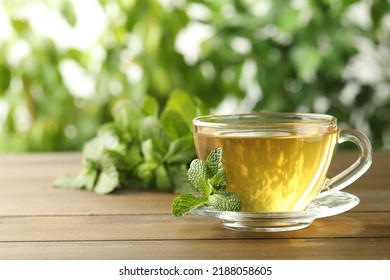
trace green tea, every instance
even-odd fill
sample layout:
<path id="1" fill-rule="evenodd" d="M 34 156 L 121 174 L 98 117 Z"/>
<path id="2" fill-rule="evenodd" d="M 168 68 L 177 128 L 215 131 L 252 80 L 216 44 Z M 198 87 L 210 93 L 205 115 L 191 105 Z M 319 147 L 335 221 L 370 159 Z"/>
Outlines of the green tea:
<path id="1" fill-rule="evenodd" d="M 223 167 L 226 174 L 228 183 L 227 190 L 234 192 L 240 197 L 243 209 L 242 210 L 248 212 L 268 212 L 303 211 L 325 184 L 327 171 L 329 166 L 337 139 L 337 132 L 302 135 L 289 134 L 285 132 L 267 132 L 243 131 L 233 132 L 225 131 L 215 135 L 195 133 L 195 144 L 199 159 L 204 160 L 214 147 L 223 147 Z"/>

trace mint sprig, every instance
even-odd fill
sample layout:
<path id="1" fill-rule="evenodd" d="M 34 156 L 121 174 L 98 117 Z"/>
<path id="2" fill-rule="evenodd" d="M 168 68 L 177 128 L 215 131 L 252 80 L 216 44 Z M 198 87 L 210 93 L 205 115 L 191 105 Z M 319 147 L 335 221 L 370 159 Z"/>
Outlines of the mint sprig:
<path id="1" fill-rule="evenodd" d="M 83 169 L 77 174 L 59 176 L 53 183 L 55 187 L 70 189 L 84 189 L 102 194 L 110 193 L 117 189 L 126 187 L 136 189 L 157 189 L 162 191 L 179 193 L 194 191 L 194 188 L 187 178 L 187 170 L 190 163 L 196 156 L 192 131 L 192 119 L 197 116 L 207 114 L 208 111 L 197 98 L 183 91 L 178 90 L 173 92 L 162 108 L 159 101 L 151 96 L 147 95 L 140 99 L 131 97 L 124 97 L 116 100 L 111 108 L 112 121 L 103 125 L 99 130 L 94 138 L 85 143 L 82 153 L 82 159 Z"/>
<path id="2" fill-rule="evenodd" d="M 172 214 L 175 216 L 184 216 L 192 210 L 202 206 L 211 206 L 220 211 L 241 211 L 241 203 L 239 198 L 234 193 L 226 191 L 227 182 L 225 173 L 223 172 L 222 159 L 222 148 L 216 148 L 211 151 L 205 163 L 198 159 L 193 160 L 191 163 L 187 173 L 188 179 L 194 186 L 199 193 L 197 194 L 187 193 L 179 194 L 174 200 L 172 204 Z"/>

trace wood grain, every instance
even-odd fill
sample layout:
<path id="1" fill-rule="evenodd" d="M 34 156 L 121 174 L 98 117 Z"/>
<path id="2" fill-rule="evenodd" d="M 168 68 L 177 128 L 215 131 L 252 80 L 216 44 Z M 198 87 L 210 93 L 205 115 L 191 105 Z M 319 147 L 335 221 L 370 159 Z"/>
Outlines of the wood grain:
<path id="1" fill-rule="evenodd" d="M 172 202 L 176 195 L 171 193 L 164 193 L 153 191 L 138 191 L 124 190 L 108 195 L 100 195 L 83 190 L 66 190 L 54 188 L 51 181 L 47 180 L 43 180 L 30 182 L 23 181 L 5 182 L 0 180 L 0 216 L 31 216 L 42 215 L 46 216 L 53 215 L 78 215 L 139 214 L 170 214 Z M 361 203 L 350 211 L 390 211 L 390 188 L 389 184 L 373 184 L 368 181 L 363 189 L 356 184 L 344 190 L 358 196 Z"/>
<path id="2" fill-rule="evenodd" d="M 345 238 L 339 239 L 278 239 L 274 240 L 266 239 L 244 240 L 189 240 L 157 241 L 153 240 L 143 241 L 112 241 L 58 242 L 10 242 L 0 243 L 0 259 L 59 259 L 64 260 L 68 259 L 79 260 L 89 259 L 94 260 L 118 260 L 122 259 L 133 260 L 157 260 L 161 259 L 182 260 L 241 260 L 260 259 L 277 260 L 282 259 L 303 260 L 377 260 L 390 259 L 390 238 L 373 238 L 367 239 Z"/>
<path id="3" fill-rule="evenodd" d="M 346 213 L 331 217 L 315 220 L 311 226 L 302 230 L 277 233 L 256 233 L 225 230 L 220 222 L 209 218 L 191 215 L 179 218 L 165 215 L 86 216 L 15 217 L 5 217 L 0 220 L 0 241 L 40 241 L 44 235 L 46 241 L 67 241 L 130 240 L 158 240 L 197 239 L 201 240 L 212 239 L 251 239 L 268 238 L 272 239 L 291 238 L 379 238 L 389 237 L 390 228 L 390 213 L 386 212 L 381 214 L 373 213 Z"/>
<path id="4" fill-rule="evenodd" d="M 54 188 L 52 184 L 54 179 L 65 172 L 75 174 L 81 170 L 81 153 L 72 153 L 5 155 L 0 155 L 0 259 L 390 259 L 390 152 L 376 152 L 370 170 L 345 190 L 360 197 L 360 204 L 346 213 L 331 217 L 318 219 L 308 228 L 296 231 L 273 233 L 255 233 L 232 231 L 223 228 L 220 222 L 209 218 L 191 215 L 179 218 L 173 217 L 170 213 L 170 206 L 176 194 L 153 191 L 120 190 L 108 195 L 100 195 L 82 190 L 66 190 Z M 339 152 L 335 155 L 329 175 L 333 176 L 354 161 L 357 155 L 351 152 Z"/>

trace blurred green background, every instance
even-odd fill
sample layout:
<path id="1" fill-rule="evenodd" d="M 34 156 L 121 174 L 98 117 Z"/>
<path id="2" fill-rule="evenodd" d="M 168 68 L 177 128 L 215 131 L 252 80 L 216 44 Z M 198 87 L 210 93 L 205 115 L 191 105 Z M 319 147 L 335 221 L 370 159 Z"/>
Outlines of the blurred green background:
<path id="1" fill-rule="evenodd" d="M 148 96 L 154 97 L 162 108 L 173 92 L 180 90 L 197 98 L 212 112 L 288 111 L 328 113 L 338 117 L 340 127 L 354 127 L 366 133 L 376 149 L 390 149 L 390 0 L 292 0 L 224 0 L 220 1 L 192 0 L 86 0 L 28 1 L 0 0 L 0 152 L 53 151 L 80 151 L 85 142 L 95 136 L 100 126 L 112 119 L 111 110 L 113 102 L 124 97 L 138 100 Z"/>

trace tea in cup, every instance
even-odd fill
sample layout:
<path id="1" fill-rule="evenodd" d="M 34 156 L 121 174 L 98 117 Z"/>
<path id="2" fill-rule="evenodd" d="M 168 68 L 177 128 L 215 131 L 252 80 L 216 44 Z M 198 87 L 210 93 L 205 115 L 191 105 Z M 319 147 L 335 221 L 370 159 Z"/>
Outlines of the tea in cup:
<path id="1" fill-rule="evenodd" d="M 198 158 L 204 161 L 214 148 L 222 147 L 223 152 L 222 161 L 227 180 L 227 191 L 233 192 L 240 198 L 243 212 L 283 212 L 304 211 L 314 199 L 325 196 L 332 192 L 343 189 L 364 174 L 371 164 L 372 158 L 372 149 L 369 139 L 361 132 L 351 129 L 340 130 L 337 126 L 337 120 L 334 116 L 319 114 L 289 113 L 252 113 L 248 114 L 216 115 L 201 116 L 193 120 L 195 146 Z M 333 178 L 327 178 L 328 170 L 337 144 L 345 141 L 350 141 L 357 145 L 360 151 L 358 160 L 348 168 Z"/>

